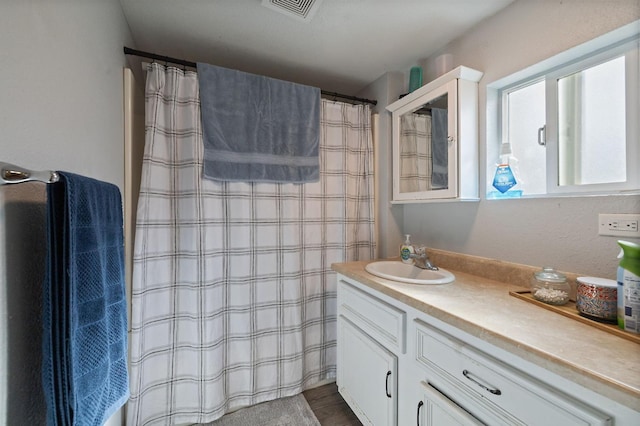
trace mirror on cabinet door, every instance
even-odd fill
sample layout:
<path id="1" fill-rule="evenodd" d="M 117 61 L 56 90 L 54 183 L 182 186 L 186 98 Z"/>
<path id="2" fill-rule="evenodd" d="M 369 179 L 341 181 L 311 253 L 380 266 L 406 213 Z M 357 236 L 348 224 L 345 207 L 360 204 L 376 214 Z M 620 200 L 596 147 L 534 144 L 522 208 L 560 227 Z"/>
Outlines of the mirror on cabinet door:
<path id="1" fill-rule="evenodd" d="M 448 121 L 448 97 L 446 93 L 412 110 L 400 116 L 399 173 L 399 193 L 409 193 L 448 189 Z"/>
<path id="2" fill-rule="evenodd" d="M 420 88 L 387 107 L 392 114 L 393 172 L 393 203 L 400 203 L 477 198 L 478 167 L 477 150 L 477 82 L 483 73 L 462 67 L 455 70 Z M 462 75 L 474 77 L 476 81 L 460 83 Z M 459 121 L 464 111 L 465 126 L 461 127 Z M 471 105 L 475 118 L 469 119 L 469 105 Z M 474 144 L 472 148 L 461 147 L 461 143 Z M 475 192 L 469 181 L 469 175 L 475 182 Z M 460 104 L 461 94 L 464 93 L 464 104 Z M 461 129 L 464 137 L 464 141 L 460 141 Z M 469 126 L 475 127 L 475 132 L 471 132 Z M 465 165 L 465 170 L 460 169 L 461 164 Z"/>

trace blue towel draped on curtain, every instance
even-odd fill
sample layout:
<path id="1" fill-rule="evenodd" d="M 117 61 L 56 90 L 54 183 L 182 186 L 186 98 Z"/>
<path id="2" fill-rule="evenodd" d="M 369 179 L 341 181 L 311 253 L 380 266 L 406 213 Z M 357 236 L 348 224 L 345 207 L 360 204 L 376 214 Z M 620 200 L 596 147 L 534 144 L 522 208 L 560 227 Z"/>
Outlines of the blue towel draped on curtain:
<path id="1" fill-rule="evenodd" d="M 129 394 L 127 363 L 127 327 L 124 267 L 122 204 L 119 189 L 111 184 L 61 171 L 59 183 L 48 185 L 47 221 L 48 255 L 44 284 L 43 341 L 43 383 L 47 409 L 48 425 L 65 425 L 100 426 L 127 401 Z"/>
<path id="2" fill-rule="evenodd" d="M 204 145 L 204 177 L 209 179 L 231 181 L 287 182 L 298 183 L 319 181 L 320 89 L 207 64 L 197 63 Z"/>

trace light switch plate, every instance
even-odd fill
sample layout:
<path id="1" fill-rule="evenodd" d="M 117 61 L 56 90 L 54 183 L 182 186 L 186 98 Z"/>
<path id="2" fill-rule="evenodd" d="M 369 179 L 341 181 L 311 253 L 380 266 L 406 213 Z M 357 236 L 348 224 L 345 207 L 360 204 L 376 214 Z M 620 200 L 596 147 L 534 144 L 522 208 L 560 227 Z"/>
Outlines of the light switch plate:
<path id="1" fill-rule="evenodd" d="M 599 214 L 599 235 L 630 237 L 640 237 L 640 214 Z"/>

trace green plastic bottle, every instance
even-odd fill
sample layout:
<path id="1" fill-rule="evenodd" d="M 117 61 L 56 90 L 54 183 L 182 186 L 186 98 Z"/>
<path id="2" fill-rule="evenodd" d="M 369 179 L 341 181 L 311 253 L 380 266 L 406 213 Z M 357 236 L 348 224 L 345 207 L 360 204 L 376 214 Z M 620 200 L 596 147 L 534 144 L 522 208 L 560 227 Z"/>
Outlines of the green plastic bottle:
<path id="1" fill-rule="evenodd" d="M 640 245 L 631 242 L 619 240 L 618 244 L 622 249 L 619 257 L 621 258 L 617 272 L 618 292 L 618 313 L 617 318 L 619 327 L 629 332 L 640 334 Z"/>

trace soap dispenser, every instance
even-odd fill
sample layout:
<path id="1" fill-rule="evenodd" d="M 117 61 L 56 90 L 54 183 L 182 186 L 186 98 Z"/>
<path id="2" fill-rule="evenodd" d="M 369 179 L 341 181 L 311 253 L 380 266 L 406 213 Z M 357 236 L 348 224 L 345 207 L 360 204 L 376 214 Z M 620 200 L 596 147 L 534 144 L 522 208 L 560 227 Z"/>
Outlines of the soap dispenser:
<path id="1" fill-rule="evenodd" d="M 402 262 L 409 264 L 413 264 L 414 260 L 411 256 L 415 251 L 415 250 L 410 240 L 410 234 L 405 234 L 405 240 L 400 249 L 400 254 Z"/>

